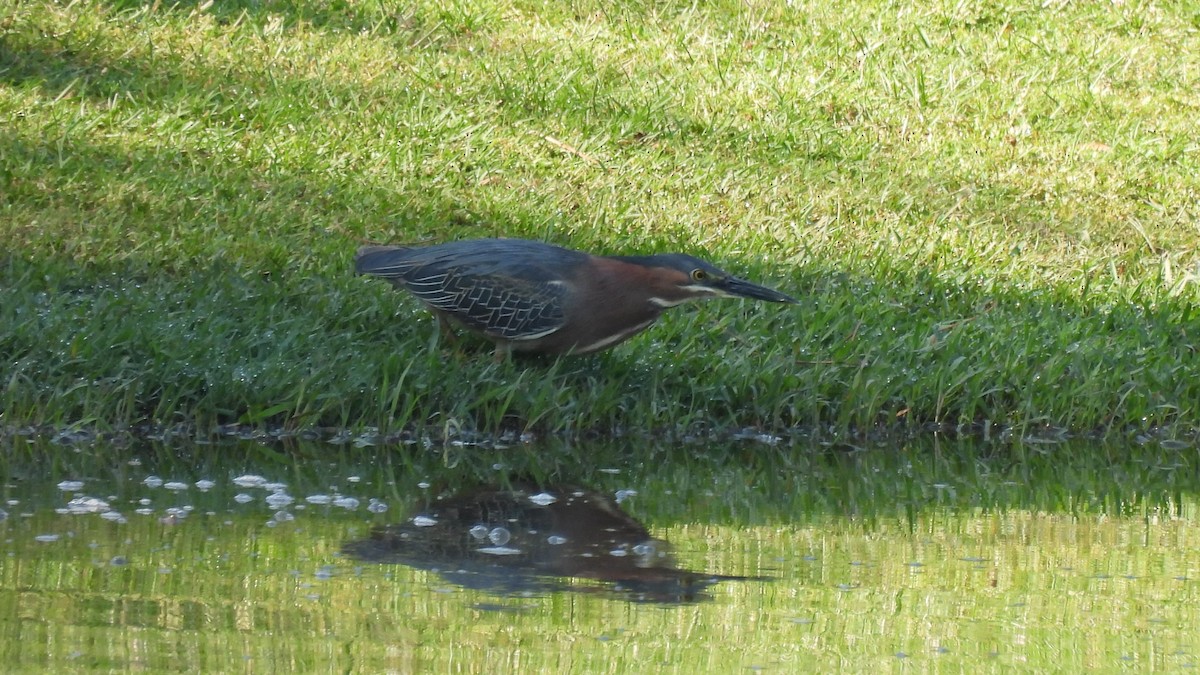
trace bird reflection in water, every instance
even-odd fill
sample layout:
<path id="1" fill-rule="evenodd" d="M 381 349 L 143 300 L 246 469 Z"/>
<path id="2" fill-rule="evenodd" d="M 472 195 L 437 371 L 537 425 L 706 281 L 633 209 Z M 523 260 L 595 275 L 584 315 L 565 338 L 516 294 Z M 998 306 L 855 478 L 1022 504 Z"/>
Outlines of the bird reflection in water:
<path id="1" fill-rule="evenodd" d="M 653 539 L 645 526 L 621 510 L 613 497 L 569 485 L 540 489 L 530 487 L 507 489 L 492 487 L 463 492 L 441 500 L 411 516 L 406 522 L 376 528 L 368 538 L 345 543 L 343 553 L 356 560 L 379 563 L 397 563 L 438 573 L 449 582 L 465 587 L 503 595 L 526 595 L 565 591 L 599 594 L 636 602 L 685 603 L 711 599 L 705 590 L 719 581 L 765 579 L 761 577 L 728 576 L 678 568 L 665 541 Z"/>

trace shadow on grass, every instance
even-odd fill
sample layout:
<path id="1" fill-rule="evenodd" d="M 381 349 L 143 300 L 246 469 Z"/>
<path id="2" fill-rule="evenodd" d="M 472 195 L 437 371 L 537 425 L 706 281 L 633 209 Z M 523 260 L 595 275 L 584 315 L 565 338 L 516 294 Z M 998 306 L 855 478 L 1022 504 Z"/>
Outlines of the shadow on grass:
<path id="1" fill-rule="evenodd" d="M 391 213 L 393 231 L 440 233 L 437 238 L 488 235 L 461 218 L 472 208 L 358 185 L 351 204 L 332 180 L 279 170 L 265 176 L 237 164 L 149 149 L 128 154 L 77 140 L 52 146 L 0 133 L 0 154 L 8 160 L 7 195 L 31 216 L 7 232 L 7 259 L 0 346 L 14 364 L 6 407 L 18 417 L 50 423 L 99 418 L 107 423 L 188 421 L 208 425 L 233 421 L 301 425 L 452 424 L 483 429 L 528 428 L 556 431 L 680 430 L 745 426 L 827 428 L 861 432 L 882 426 L 965 425 L 1069 426 L 1077 430 L 1137 428 L 1194 421 L 1198 386 L 1181 365 L 1194 356 L 1194 307 L 1168 299 L 1150 306 L 1082 304 L 1070 295 L 968 284 L 951 285 L 931 274 L 888 272 L 877 278 L 850 275 L 819 265 L 792 271 L 790 283 L 770 282 L 802 298 L 797 310 L 723 303 L 669 313 L 660 326 L 612 353 L 561 362 L 525 358 L 495 368 L 482 350 L 459 356 L 429 345 L 433 324 L 409 297 L 350 276 L 350 257 L 358 243 L 342 227 L 374 211 Z M 550 214 L 475 213 L 465 220 L 538 222 Z M 123 231 L 123 213 L 160 226 Z M 106 248 L 123 238 L 128 243 L 120 253 Z"/>

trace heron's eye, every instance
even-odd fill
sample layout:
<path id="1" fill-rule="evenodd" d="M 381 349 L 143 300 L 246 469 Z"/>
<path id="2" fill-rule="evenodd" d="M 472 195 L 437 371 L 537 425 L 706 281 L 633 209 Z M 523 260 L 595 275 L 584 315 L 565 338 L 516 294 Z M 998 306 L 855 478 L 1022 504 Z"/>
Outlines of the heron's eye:
<path id="1" fill-rule="evenodd" d="M 691 277 L 693 281 L 703 281 L 708 278 L 708 274 L 704 270 L 700 269 L 696 269 L 691 272 Z"/>

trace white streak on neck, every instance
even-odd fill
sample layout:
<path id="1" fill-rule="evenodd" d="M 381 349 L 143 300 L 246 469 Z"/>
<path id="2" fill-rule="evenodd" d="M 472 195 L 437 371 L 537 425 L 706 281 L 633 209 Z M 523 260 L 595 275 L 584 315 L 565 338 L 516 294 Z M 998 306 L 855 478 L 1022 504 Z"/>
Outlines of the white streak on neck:
<path id="1" fill-rule="evenodd" d="M 632 335 L 645 329 L 655 321 L 657 317 L 636 325 L 626 330 L 581 347 L 576 347 L 573 351 L 578 354 L 583 354 L 599 350 L 616 343 Z"/>

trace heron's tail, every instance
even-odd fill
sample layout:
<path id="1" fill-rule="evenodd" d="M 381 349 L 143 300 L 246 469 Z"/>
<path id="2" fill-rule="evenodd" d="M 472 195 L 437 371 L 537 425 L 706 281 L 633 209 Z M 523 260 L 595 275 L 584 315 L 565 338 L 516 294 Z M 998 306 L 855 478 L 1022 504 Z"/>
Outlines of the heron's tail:
<path id="1" fill-rule="evenodd" d="M 396 275 L 399 271 L 408 267 L 407 261 L 409 254 L 413 249 L 400 246 L 364 246 L 359 248 L 355 256 L 355 274 L 387 277 Z"/>

